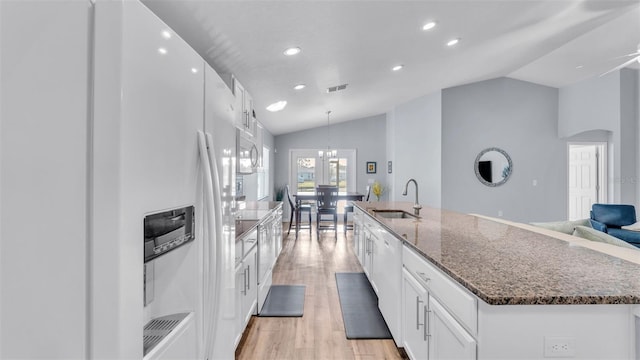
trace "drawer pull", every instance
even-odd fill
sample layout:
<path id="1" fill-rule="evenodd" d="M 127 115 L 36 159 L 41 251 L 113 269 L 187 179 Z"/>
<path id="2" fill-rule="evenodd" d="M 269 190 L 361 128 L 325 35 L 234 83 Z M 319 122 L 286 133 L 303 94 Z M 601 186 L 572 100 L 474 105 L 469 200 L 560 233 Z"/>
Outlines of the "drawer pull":
<path id="1" fill-rule="evenodd" d="M 248 290 L 252 289 L 250 287 L 251 282 L 250 277 L 250 265 L 247 265 L 247 290 Z"/>
<path id="2" fill-rule="evenodd" d="M 432 336 L 427 332 L 429 332 L 428 329 L 429 327 L 427 323 L 428 319 L 428 314 L 430 311 L 426 305 L 424 307 L 424 314 L 423 312 L 424 321 L 425 325 L 423 329 L 424 341 L 428 341 L 428 337 Z"/>
<path id="3" fill-rule="evenodd" d="M 243 272 L 243 291 L 242 289 L 241 293 L 246 296 L 247 294 L 247 271 L 246 267 Z"/>
<path id="4" fill-rule="evenodd" d="M 420 304 L 424 302 L 422 301 L 421 301 L 419 296 L 416 296 L 416 330 L 419 330 L 419 327 L 425 324 L 423 323 L 422 325 L 420 322 L 420 318 L 419 314 L 420 310 Z"/>
<path id="5" fill-rule="evenodd" d="M 431 279 L 427 277 L 425 273 L 423 272 L 416 272 L 416 273 L 420 279 L 424 281 L 425 282 L 429 282 Z"/>

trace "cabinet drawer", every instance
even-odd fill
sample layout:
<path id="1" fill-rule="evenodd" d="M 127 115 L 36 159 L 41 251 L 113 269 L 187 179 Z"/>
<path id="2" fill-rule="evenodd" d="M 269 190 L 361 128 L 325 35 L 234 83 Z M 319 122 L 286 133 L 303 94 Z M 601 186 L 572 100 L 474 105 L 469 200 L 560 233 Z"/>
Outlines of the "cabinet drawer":
<path id="1" fill-rule="evenodd" d="M 477 298 L 470 293 L 451 278 L 408 247 L 403 245 L 403 261 L 404 267 L 420 281 L 425 286 L 432 296 L 440 300 L 444 307 L 474 336 L 477 334 Z"/>

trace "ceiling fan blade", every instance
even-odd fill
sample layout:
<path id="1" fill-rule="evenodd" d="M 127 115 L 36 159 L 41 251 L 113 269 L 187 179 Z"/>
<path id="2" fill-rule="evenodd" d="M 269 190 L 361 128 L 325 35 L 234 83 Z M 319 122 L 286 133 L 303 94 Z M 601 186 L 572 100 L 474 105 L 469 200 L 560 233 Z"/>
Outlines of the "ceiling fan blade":
<path id="1" fill-rule="evenodd" d="M 640 59 L 640 55 L 637 56 L 614 68 L 600 75 L 600 77 L 604 76 L 610 73 L 618 70 L 623 68 Z"/>
<path id="2" fill-rule="evenodd" d="M 612 58 L 613 59 L 618 59 L 627 57 L 631 56 L 635 56 L 640 55 L 640 50 L 638 51 L 633 53 L 627 54 Z"/>

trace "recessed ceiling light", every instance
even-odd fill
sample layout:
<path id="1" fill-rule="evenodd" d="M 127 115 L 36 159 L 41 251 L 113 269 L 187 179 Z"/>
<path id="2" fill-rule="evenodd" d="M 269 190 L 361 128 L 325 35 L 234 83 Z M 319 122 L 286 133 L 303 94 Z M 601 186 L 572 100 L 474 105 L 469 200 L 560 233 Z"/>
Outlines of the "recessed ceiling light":
<path id="1" fill-rule="evenodd" d="M 279 101 L 269 105 L 266 109 L 271 112 L 275 112 L 283 110 L 287 104 L 287 102 L 285 101 Z"/>
<path id="2" fill-rule="evenodd" d="M 397 71 L 401 70 L 404 66 L 400 64 L 401 65 L 397 65 L 392 68 L 392 71 Z"/>
<path id="3" fill-rule="evenodd" d="M 191 72 L 195 74 L 199 71 L 198 70 L 197 68 L 191 68 Z"/>
<path id="4" fill-rule="evenodd" d="M 297 54 L 301 52 L 301 49 L 298 47 L 293 47 L 286 49 L 284 52 L 284 54 L 288 56 L 292 56 Z"/>
<path id="5" fill-rule="evenodd" d="M 295 86 L 294 87 L 295 90 L 300 90 L 305 88 L 307 86 L 304 84 L 299 84 Z"/>
<path id="6" fill-rule="evenodd" d="M 167 30 L 163 30 L 165 31 L 162 31 L 162 36 L 166 39 L 170 39 L 172 37 L 171 33 Z"/>
<path id="7" fill-rule="evenodd" d="M 577 68 L 575 69 L 581 69 L 585 66 L 581 65 L 579 65 L 575 67 Z"/>
<path id="8" fill-rule="evenodd" d="M 158 51 L 159 53 L 164 55 L 167 54 L 167 49 L 165 48 L 158 48 Z"/>
<path id="9" fill-rule="evenodd" d="M 423 29 L 424 30 L 428 30 L 432 29 L 436 26 L 436 22 L 432 21 L 427 23 L 423 26 L 422 30 Z"/>
<path id="10" fill-rule="evenodd" d="M 460 42 L 458 41 L 461 39 L 458 38 L 450 40 L 447 44 L 447 46 L 453 46 Z"/>

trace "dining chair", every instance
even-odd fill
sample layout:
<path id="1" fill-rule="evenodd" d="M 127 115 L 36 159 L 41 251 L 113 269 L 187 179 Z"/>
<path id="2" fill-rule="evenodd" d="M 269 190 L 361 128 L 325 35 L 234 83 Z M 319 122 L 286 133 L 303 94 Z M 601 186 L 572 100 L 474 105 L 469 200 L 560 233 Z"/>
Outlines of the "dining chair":
<path id="1" fill-rule="evenodd" d="M 289 235 L 293 222 L 294 214 L 296 219 L 296 240 L 301 226 L 300 222 L 302 217 L 302 213 L 308 213 L 308 223 L 305 228 L 309 229 L 311 236 L 311 205 L 305 204 L 301 204 L 299 205 L 294 201 L 290 191 L 289 185 L 285 185 L 285 189 L 291 210 L 290 222 L 288 230 L 287 235 Z"/>
<path id="2" fill-rule="evenodd" d="M 343 227 L 345 235 L 346 235 L 347 230 L 353 230 L 353 223 L 349 224 L 348 221 L 348 214 L 353 212 L 354 211 L 354 207 L 352 203 L 349 203 L 351 204 L 345 206 L 344 209 Z M 370 193 L 370 186 L 367 186 L 366 189 L 364 197 L 363 196 L 363 201 L 369 201 Z"/>
<path id="3" fill-rule="evenodd" d="M 318 239 L 320 235 L 320 230 L 333 230 L 337 240 L 337 210 L 338 186 L 316 186 L 317 207 L 316 210 L 317 212 L 316 227 Z M 325 220 L 327 216 L 331 216 L 331 220 Z"/>

